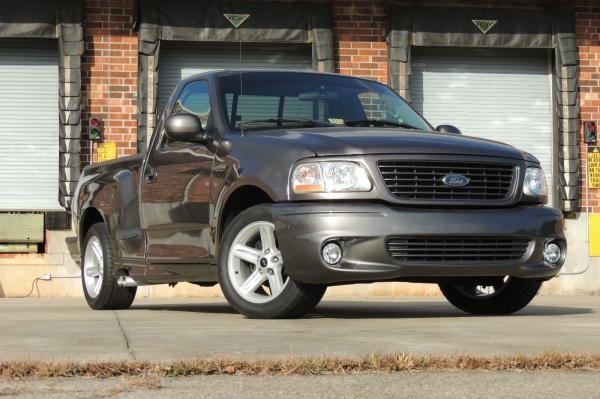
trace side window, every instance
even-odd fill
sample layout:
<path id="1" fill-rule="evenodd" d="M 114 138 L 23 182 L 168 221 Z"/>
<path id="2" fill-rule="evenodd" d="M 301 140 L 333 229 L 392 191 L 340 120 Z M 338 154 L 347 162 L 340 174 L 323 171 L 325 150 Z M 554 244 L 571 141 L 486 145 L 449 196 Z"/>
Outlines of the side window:
<path id="1" fill-rule="evenodd" d="M 210 112 L 210 102 L 208 85 L 206 81 L 194 81 L 187 84 L 181 92 L 179 97 L 175 103 L 171 112 L 171 115 L 181 113 L 188 113 L 196 115 L 200 119 L 202 127 L 206 129 L 209 120 Z M 173 150 L 182 147 L 189 146 L 190 143 L 170 142 L 166 135 L 164 135 L 162 143 L 162 150 Z"/>

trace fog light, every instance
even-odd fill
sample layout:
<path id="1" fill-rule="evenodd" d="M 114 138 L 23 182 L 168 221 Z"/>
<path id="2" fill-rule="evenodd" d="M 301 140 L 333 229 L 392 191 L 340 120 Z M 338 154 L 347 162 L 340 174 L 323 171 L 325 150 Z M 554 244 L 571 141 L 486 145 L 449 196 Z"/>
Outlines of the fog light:
<path id="1" fill-rule="evenodd" d="M 330 265 L 334 265 L 338 263 L 341 259 L 342 255 L 342 250 L 340 246 L 336 243 L 330 242 L 323 247 L 322 252 L 322 257 L 325 262 Z"/>
<path id="2" fill-rule="evenodd" d="M 545 245 L 544 253 L 544 257 L 545 261 L 551 264 L 555 264 L 558 263 L 561 258 L 561 249 L 556 243 L 550 242 Z"/>

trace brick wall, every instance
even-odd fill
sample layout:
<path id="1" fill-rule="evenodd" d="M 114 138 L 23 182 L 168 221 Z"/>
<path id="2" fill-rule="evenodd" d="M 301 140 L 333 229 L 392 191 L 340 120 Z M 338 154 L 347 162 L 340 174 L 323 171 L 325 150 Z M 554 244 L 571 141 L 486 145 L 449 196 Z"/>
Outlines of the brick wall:
<path id="1" fill-rule="evenodd" d="M 84 22 L 85 50 L 82 60 L 82 100 L 83 104 L 82 123 L 82 163 L 89 164 L 89 142 L 87 138 L 87 130 L 89 115 L 104 119 L 104 128 L 105 140 L 117 142 L 117 156 L 136 154 L 137 130 L 137 33 L 132 31 L 134 16 L 135 0 L 84 0 Z M 95 142 L 93 161 L 96 161 Z"/>
<path id="2" fill-rule="evenodd" d="M 576 18 L 577 40 L 579 48 L 579 61 L 580 65 L 579 90 L 582 121 L 591 120 L 600 122 L 600 3 L 596 0 L 577 0 Z M 600 212 L 600 189 L 591 189 L 589 193 L 589 202 L 586 204 L 586 147 L 582 139 L 581 155 L 582 211 L 587 207 L 590 212 Z M 583 126 L 580 133 L 583 140 Z"/>
<path id="3" fill-rule="evenodd" d="M 388 82 L 388 72 L 387 57 L 388 53 L 386 39 L 388 20 L 386 13 L 387 9 L 387 2 L 379 0 L 369 1 L 350 1 L 333 1 L 331 6 L 334 28 L 335 54 L 336 65 L 335 72 L 374 79 L 384 83 Z"/>

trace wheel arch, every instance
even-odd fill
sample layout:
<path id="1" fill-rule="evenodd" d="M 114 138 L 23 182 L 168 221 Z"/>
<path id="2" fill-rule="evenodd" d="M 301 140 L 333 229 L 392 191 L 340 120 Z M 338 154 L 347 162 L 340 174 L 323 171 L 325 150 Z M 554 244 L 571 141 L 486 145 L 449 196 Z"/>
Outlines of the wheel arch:
<path id="1" fill-rule="evenodd" d="M 79 224 L 78 229 L 79 229 L 78 233 L 80 245 L 80 248 L 83 248 L 85 237 L 90 227 L 96 223 L 106 223 L 106 220 L 103 214 L 98 208 L 92 207 L 87 207 L 82 213 Z"/>
<path id="2" fill-rule="evenodd" d="M 218 215 L 217 231 L 218 243 L 220 243 L 223 233 L 228 222 L 237 214 L 253 206 L 264 204 L 271 204 L 275 202 L 266 190 L 258 186 L 250 184 L 238 186 L 228 195 L 221 208 Z"/>

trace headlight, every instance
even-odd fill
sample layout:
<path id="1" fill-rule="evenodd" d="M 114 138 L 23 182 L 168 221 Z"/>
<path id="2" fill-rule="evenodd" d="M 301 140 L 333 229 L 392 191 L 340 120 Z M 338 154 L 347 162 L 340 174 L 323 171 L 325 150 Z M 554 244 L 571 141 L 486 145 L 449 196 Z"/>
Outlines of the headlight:
<path id="1" fill-rule="evenodd" d="M 533 197 L 544 197 L 548 196 L 546 180 L 543 172 L 541 168 L 535 167 L 530 167 L 526 169 L 523 187 L 523 193 L 528 196 Z"/>
<path id="2" fill-rule="evenodd" d="M 315 162 L 302 164 L 296 167 L 292 175 L 292 188 L 295 193 L 299 194 L 306 193 L 329 192 L 361 192 L 370 191 L 372 187 L 367 174 L 363 167 L 353 162 L 336 161 L 332 162 Z"/>

